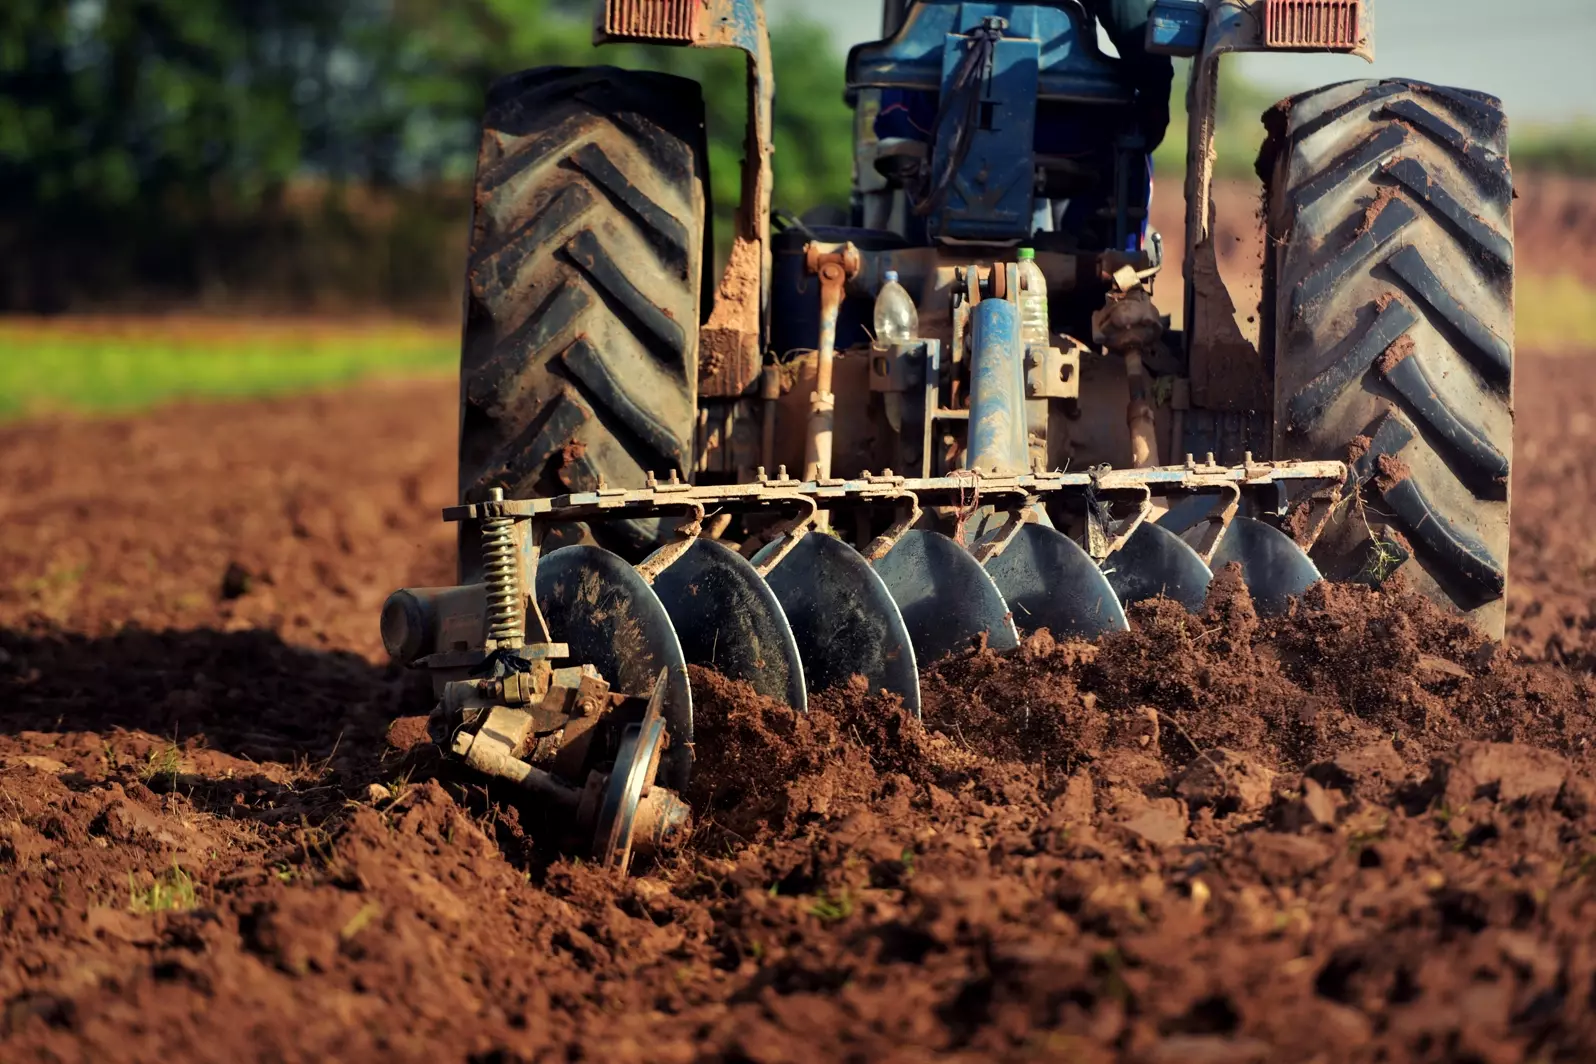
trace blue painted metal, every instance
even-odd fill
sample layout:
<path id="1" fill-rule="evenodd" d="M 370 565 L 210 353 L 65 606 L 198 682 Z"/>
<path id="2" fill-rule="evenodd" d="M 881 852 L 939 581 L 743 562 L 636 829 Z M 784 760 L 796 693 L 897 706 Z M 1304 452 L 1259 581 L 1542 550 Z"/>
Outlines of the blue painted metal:
<path id="1" fill-rule="evenodd" d="M 972 337 L 971 402 L 969 421 L 969 467 L 985 474 L 1012 475 L 1026 472 L 1029 466 L 1024 389 L 1024 353 L 1017 305 L 1005 299 L 988 298 L 975 305 L 970 316 Z"/>
<path id="2" fill-rule="evenodd" d="M 708 5 L 708 20 L 711 26 L 708 36 L 741 49 L 757 60 L 761 52 L 765 50 L 764 38 L 765 28 L 757 0 L 714 0 Z"/>
<path id="3" fill-rule="evenodd" d="M 1207 5 L 1200 0 L 1157 0 L 1150 13 L 1145 44 L 1147 53 L 1177 57 L 1191 57 L 1200 53 L 1206 34 L 1208 19 Z"/>
<path id="4" fill-rule="evenodd" d="M 968 133 L 969 147 L 944 199 L 932 215 L 929 230 L 934 237 L 990 240 L 1025 239 L 1031 235 L 1034 218 L 1035 157 L 1034 146 L 1041 41 L 1005 38 L 996 43 L 989 71 L 979 89 L 975 128 Z M 948 155 L 958 141 L 958 129 L 969 117 L 962 106 L 945 106 L 934 144 L 933 173 L 941 174 L 949 163 Z M 941 100 L 955 99 L 955 75 L 975 43 L 971 38 L 950 34 L 943 41 Z"/>
<path id="5" fill-rule="evenodd" d="M 1039 72 L 1038 99 L 1095 103 L 1130 103 L 1135 95 L 1115 62 L 1097 50 L 1095 32 L 1083 8 L 1074 0 L 1051 4 L 999 3 L 969 3 L 956 0 L 924 0 L 911 6 L 901 27 L 890 40 L 860 44 L 849 52 L 846 80 L 850 94 L 862 88 L 901 88 L 940 92 L 945 72 L 944 54 L 949 35 L 962 36 L 981 26 L 986 17 L 1007 19 L 1006 38 L 1037 42 Z"/>

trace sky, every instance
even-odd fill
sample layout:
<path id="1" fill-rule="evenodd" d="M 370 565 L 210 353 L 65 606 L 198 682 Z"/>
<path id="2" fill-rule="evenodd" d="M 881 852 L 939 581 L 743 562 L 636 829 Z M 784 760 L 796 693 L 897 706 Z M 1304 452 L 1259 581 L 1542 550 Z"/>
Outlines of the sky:
<path id="1" fill-rule="evenodd" d="M 1326 83 L 1357 78 L 1403 76 L 1490 92 L 1502 97 L 1511 120 L 1536 124 L 1596 118 L 1596 0 L 1376 0 L 1375 10 L 1376 62 L 1372 65 L 1348 56 L 1245 56 L 1238 59 L 1244 74 L 1285 94 Z M 880 36 L 880 0 L 766 0 L 767 11 L 776 19 L 797 14 L 830 25 L 841 47 Z"/>

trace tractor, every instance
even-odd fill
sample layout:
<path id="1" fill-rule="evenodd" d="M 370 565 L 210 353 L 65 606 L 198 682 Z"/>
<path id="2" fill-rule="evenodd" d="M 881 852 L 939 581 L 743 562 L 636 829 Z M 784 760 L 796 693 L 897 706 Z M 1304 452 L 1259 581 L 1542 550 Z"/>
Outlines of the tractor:
<path id="1" fill-rule="evenodd" d="M 608 67 L 533 69 L 497 81 L 487 99 L 474 194 L 460 379 L 460 500 L 443 515 L 459 524 L 459 585 L 395 591 L 380 620 L 390 655 L 433 676 L 436 739 L 469 765 L 562 811 L 573 844 L 614 869 L 680 841 L 691 819 L 681 796 L 694 764 L 690 665 L 712 669 L 802 713 L 811 695 L 859 676 L 919 713 L 919 669 L 950 653 L 1013 648 L 1029 629 L 1087 638 L 1127 628 L 1126 607 L 1159 596 L 1199 610 L 1216 570 L 1235 565 L 1261 613 L 1281 613 L 1319 579 L 1383 584 L 1396 578 L 1500 637 L 1505 621 L 1513 353 L 1512 184 L 1501 104 L 1489 95 L 1406 80 L 1350 81 L 1288 98 L 1264 115 L 1265 257 L 1255 342 L 1220 274 L 1214 231 L 1215 119 L 1221 57 L 1234 52 L 1337 52 L 1373 59 L 1371 0 L 1155 0 L 1109 55 L 1085 0 L 1022 3 L 886 0 L 882 38 L 851 49 L 844 92 L 856 115 L 851 203 L 772 224 L 773 77 L 764 13 L 756 0 L 602 0 L 595 40 L 739 49 L 746 55 L 748 114 L 739 200 L 725 268 L 713 278 L 705 106 L 694 81 Z M 1181 326 L 1154 306 L 1166 241 L 1149 227 L 1159 70 L 1189 59 Z"/>

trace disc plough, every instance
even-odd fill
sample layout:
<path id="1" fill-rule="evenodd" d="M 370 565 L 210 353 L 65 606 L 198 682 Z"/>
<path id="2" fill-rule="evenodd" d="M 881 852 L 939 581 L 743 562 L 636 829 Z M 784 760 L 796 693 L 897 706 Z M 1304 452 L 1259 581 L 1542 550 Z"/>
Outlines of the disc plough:
<path id="1" fill-rule="evenodd" d="M 512 782 L 568 811 L 577 844 L 608 866 L 625 869 L 633 853 L 655 851 L 680 839 L 689 815 L 679 799 L 694 764 L 691 664 L 713 670 L 801 713 L 812 696 L 861 675 L 871 690 L 895 695 L 909 713 L 920 714 L 919 668 L 971 648 L 1012 649 L 1029 630 L 1089 638 L 1127 628 L 1126 607 L 1159 596 L 1200 609 L 1215 570 L 1235 563 L 1261 612 L 1280 611 L 1320 577 L 1304 550 L 1333 509 L 1348 471 L 1340 462 L 1245 463 L 1232 468 L 1188 459 L 1184 466 L 1132 470 L 908 478 L 887 473 L 852 479 L 796 481 L 782 474 L 731 487 L 663 482 L 545 498 L 491 499 L 445 510 L 448 520 L 474 523 L 482 539 L 483 583 L 395 592 L 383 610 L 382 631 L 389 653 L 407 665 L 429 669 L 441 701 L 433 719 L 435 737 L 477 770 Z M 636 518 L 674 521 L 674 533 L 639 565 L 589 543 L 547 549 L 560 529 Z M 731 518 L 742 542 L 714 537 Z"/>

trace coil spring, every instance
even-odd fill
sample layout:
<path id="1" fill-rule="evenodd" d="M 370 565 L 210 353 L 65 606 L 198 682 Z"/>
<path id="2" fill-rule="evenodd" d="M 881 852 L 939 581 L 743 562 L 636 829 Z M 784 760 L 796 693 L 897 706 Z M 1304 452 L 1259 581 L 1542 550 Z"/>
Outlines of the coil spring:
<path id="1" fill-rule="evenodd" d="M 522 614 L 522 592 L 512 533 L 513 521 L 508 516 L 485 517 L 481 522 L 481 544 L 487 609 L 488 635 L 498 647 L 517 648 L 523 646 L 525 629 Z M 490 502 L 503 501 L 503 489 L 492 489 Z"/>

